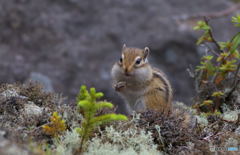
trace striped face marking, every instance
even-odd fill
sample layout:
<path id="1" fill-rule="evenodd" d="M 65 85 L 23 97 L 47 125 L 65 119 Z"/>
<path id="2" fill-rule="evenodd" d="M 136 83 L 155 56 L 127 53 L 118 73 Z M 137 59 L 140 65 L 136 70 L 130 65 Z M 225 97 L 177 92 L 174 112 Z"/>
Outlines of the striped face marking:
<path id="1" fill-rule="evenodd" d="M 131 75 L 131 74 L 133 70 L 144 66 L 147 62 L 147 55 L 146 55 L 144 50 L 142 49 L 133 48 L 129 48 L 125 47 L 122 52 L 122 57 L 120 58 L 119 65 L 122 67 L 125 74 L 126 76 Z"/>

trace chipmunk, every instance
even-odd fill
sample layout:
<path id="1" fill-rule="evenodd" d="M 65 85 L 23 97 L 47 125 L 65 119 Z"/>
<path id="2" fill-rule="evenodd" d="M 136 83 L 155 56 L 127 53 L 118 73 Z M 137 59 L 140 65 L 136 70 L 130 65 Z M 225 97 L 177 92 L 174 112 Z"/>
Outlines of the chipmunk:
<path id="1" fill-rule="evenodd" d="M 166 77 L 164 73 L 157 69 L 152 67 L 148 62 L 148 57 L 150 50 L 147 46 L 143 49 L 135 48 L 128 48 L 124 43 L 122 50 L 122 55 L 119 61 L 114 64 L 111 71 L 111 75 L 113 80 L 113 86 L 116 91 L 124 98 L 132 112 L 132 110 L 138 112 L 142 112 L 148 110 L 152 110 L 160 112 L 167 114 L 171 112 L 172 106 L 172 89 L 170 83 Z"/>

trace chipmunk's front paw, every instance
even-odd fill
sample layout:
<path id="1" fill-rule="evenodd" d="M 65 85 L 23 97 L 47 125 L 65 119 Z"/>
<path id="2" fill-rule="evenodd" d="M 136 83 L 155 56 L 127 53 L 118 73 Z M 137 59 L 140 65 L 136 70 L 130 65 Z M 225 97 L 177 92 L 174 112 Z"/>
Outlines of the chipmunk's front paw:
<path id="1" fill-rule="evenodd" d="M 115 86 L 113 86 L 116 91 L 120 91 L 126 87 L 126 82 L 119 82 L 115 84 L 113 85 Z"/>

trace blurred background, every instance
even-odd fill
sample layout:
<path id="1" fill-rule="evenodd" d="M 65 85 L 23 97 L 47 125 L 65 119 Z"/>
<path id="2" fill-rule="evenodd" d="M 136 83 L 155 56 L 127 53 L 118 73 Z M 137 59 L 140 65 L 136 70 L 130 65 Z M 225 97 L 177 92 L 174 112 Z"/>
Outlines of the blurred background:
<path id="1" fill-rule="evenodd" d="M 124 112 L 123 102 L 113 90 L 111 84 L 110 71 L 113 64 L 119 59 L 123 42 L 128 46 L 142 48 L 147 46 L 151 49 L 150 61 L 154 66 L 162 69 L 168 76 L 174 88 L 174 95 L 175 100 L 184 102 L 191 105 L 194 94 L 194 83 L 186 70 L 192 66 L 192 68 L 198 64 L 201 56 L 204 54 L 204 47 L 199 47 L 195 45 L 197 39 L 201 33 L 193 31 L 192 28 L 196 21 L 204 15 L 212 15 L 214 18 L 209 22 L 214 28 L 214 35 L 220 41 L 225 41 L 230 39 L 233 34 L 238 31 L 231 25 L 231 16 L 238 11 L 236 7 L 239 3 L 228 0 L 117 0 L 0 0 L 0 82 L 3 83 L 25 82 L 31 79 L 39 81 L 44 84 L 46 90 L 61 93 L 69 98 L 69 102 L 74 101 L 75 97 L 78 92 L 81 85 L 85 84 L 90 87 L 96 87 L 98 91 L 104 92 L 106 99 L 118 105 L 118 112 Z"/>

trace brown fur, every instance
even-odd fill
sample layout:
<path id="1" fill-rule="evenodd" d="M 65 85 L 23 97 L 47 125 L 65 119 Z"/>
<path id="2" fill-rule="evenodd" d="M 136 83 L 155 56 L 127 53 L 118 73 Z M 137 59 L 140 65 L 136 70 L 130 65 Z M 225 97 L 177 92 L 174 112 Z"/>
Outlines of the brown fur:
<path id="1" fill-rule="evenodd" d="M 159 69 L 155 68 L 153 70 L 153 79 L 151 82 L 149 87 L 153 88 L 145 94 L 145 100 L 147 108 L 148 109 L 161 112 L 164 113 L 168 113 L 171 111 L 172 103 L 172 91 L 171 86 L 165 75 Z M 136 57 L 139 56 L 142 58 L 144 57 L 144 54 L 142 49 L 134 48 L 125 48 L 123 51 L 124 58 L 123 61 L 123 66 L 126 66 L 127 70 L 130 71 L 134 68 L 135 60 Z M 140 67 L 143 67 L 147 64 L 143 63 Z M 128 65 L 128 69 L 127 67 Z"/>
<path id="2" fill-rule="evenodd" d="M 122 68 L 125 74 L 130 77 L 132 76 L 131 72 L 135 70 L 134 69 L 142 68 L 143 67 L 150 71 L 149 72 L 143 73 L 138 75 L 139 78 L 147 78 L 141 82 L 128 79 L 126 80 L 128 81 L 116 81 L 120 83 L 125 82 L 126 84 L 121 91 L 119 89 L 119 92 L 123 91 L 124 93 L 124 89 L 135 92 L 136 91 L 143 90 L 144 92 L 143 94 L 139 93 L 139 97 L 143 97 L 144 103 L 147 109 L 156 111 L 167 114 L 171 112 L 172 106 L 172 89 L 170 84 L 163 72 L 157 69 L 151 67 L 149 63 L 145 60 L 147 57 L 149 53 L 149 49 L 148 48 L 142 49 L 134 48 L 130 48 L 124 47 L 122 51 L 122 62 L 117 63 L 121 69 Z M 139 65 L 136 65 L 136 61 L 139 56 L 142 60 Z M 145 76 L 145 75 L 149 75 L 150 76 Z M 114 74 L 114 76 L 116 75 L 118 74 Z M 130 96 L 125 95 L 128 97 Z"/>
<path id="3" fill-rule="evenodd" d="M 145 95 L 145 103 L 148 109 L 161 112 L 162 113 L 169 114 L 167 113 L 171 112 L 172 106 L 172 96 L 171 87 L 169 83 L 162 73 L 162 76 L 160 76 L 162 72 L 157 72 L 157 74 L 156 75 L 156 71 L 153 73 L 154 75 L 149 87 L 151 88 Z"/>
<path id="4" fill-rule="evenodd" d="M 125 48 L 122 53 L 123 53 L 124 59 L 123 58 L 123 62 L 122 64 L 124 69 L 125 69 L 129 72 L 131 72 L 134 67 L 135 62 L 135 58 L 139 56 L 142 58 L 144 57 L 143 51 L 142 49 L 134 48 Z M 144 64 L 143 64 L 140 66 L 138 67 L 143 67 Z"/>
<path id="5" fill-rule="evenodd" d="M 167 100 L 166 102 L 170 103 L 172 102 L 173 94 L 171 85 L 165 74 L 163 72 L 156 68 L 153 68 L 153 73 L 154 77 L 158 78 L 160 81 L 160 83 L 163 83 L 165 90 L 165 95 Z"/>

